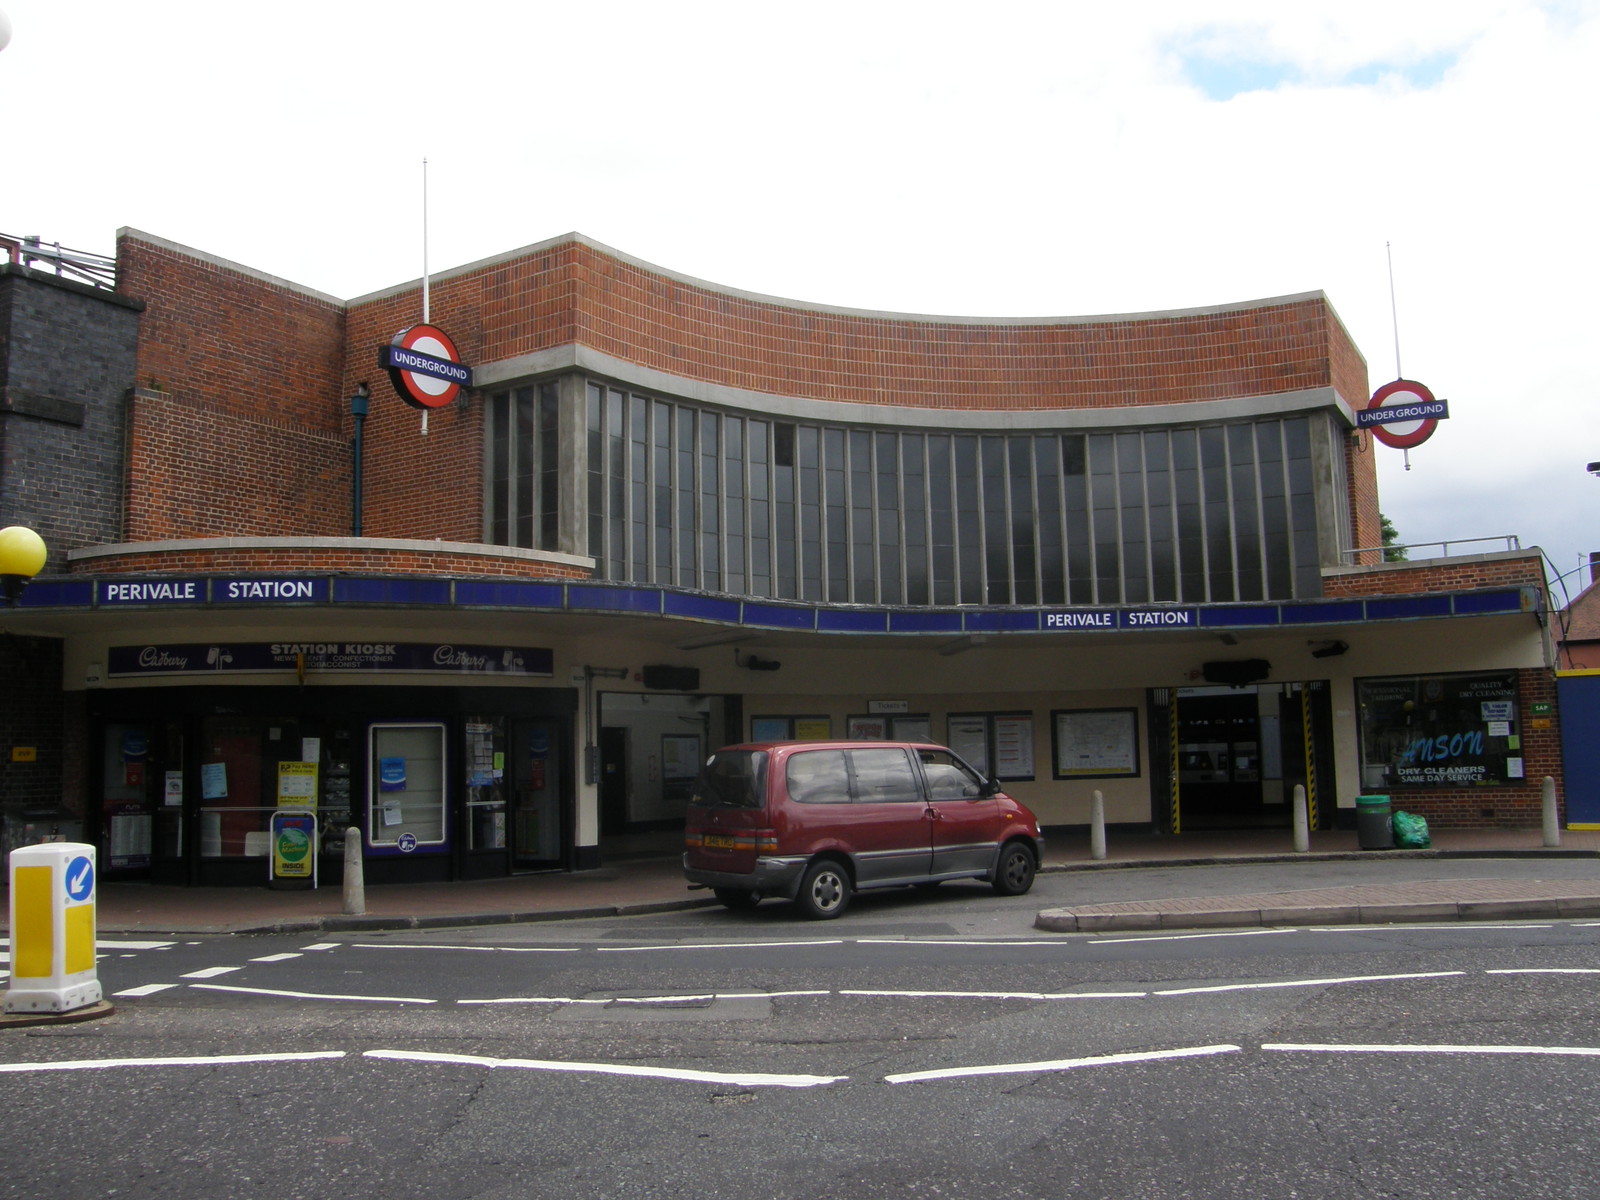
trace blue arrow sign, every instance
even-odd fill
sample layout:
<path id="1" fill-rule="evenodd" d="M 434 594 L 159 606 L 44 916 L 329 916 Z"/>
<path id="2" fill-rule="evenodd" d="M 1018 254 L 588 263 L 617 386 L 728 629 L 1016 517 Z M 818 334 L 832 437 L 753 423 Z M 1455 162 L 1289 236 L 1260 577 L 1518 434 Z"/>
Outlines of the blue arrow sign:
<path id="1" fill-rule="evenodd" d="M 94 868 L 92 860 L 86 856 L 81 855 L 71 860 L 65 873 L 65 884 L 68 897 L 73 901 L 80 902 L 87 900 L 94 890 Z"/>

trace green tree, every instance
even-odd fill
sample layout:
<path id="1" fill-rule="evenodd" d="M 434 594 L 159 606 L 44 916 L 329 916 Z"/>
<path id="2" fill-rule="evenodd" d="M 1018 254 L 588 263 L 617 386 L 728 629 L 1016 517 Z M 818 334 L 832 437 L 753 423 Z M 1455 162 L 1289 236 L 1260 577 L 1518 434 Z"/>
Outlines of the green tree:
<path id="1" fill-rule="evenodd" d="M 1380 529 L 1383 548 L 1383 561 L 1388 562 L 1407 561 L 1408 551 L 1404 545 L 1397 544 L 1399 540 L 1398 531 L 1388 517 L 1380 512 Z"/>

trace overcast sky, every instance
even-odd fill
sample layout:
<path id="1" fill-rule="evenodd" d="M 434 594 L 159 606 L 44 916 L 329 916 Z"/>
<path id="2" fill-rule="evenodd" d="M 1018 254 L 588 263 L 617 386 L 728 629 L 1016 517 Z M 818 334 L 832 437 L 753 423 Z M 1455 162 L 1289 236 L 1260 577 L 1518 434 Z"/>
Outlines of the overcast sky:
<path id="1" fill-rule="evenodd" d="M 1377 444 L 1383 509 L 1409 544 L 1512 534 L 1547 551 L 1554 576 L 1600 548 L 1597 407 L 1596 117 L 1600 114 L 1600 0 L 1350 0 L 1058 3 L 487 3 L 0 0 L 13 34 L 0 59 L 6 152 L 0 170 L 0 230 L 110 255 L 118 227 L 130 226 L 345 299 L 417 278 L 423 269 L 422 159 L 428 159 L 428 263 L 434 273 L 574 230 L 667 269 L 735 288 L 830 305 L 936 314 L 1036 317 L 1141 312 L 1325 290 L 1366 357 L 1373 388 L 1398 375 L 1388 261 L 1392 254 L 1402 372 L 1450 401 L 1451 418 L 1409 458 Z"/>

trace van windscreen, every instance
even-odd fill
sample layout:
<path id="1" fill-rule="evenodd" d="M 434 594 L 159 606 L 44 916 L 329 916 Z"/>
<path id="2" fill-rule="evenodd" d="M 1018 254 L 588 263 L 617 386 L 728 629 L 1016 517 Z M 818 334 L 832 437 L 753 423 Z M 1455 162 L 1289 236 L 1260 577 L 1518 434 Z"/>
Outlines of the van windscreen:
<path id="1" fill-rule="evenodd" d="M 766 751 L 719 751 L 710 758 L 698 777 L 693 802 L 701 805 L 746 808 L 761 808 L 764 804 L 768 758 Z"/>

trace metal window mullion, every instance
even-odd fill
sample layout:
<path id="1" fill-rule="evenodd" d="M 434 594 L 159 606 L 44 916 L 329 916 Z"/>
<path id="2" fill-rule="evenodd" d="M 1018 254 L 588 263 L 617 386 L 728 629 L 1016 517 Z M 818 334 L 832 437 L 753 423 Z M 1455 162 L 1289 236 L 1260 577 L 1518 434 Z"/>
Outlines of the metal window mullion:
<path id="1" fill-rule="evenodd" d="M 1200 534 L 1199 541 L 1201 550 L 1204 602 L 1213 602 L 1210 561 L 1211 555 L 1209 524 L 1207 520 L 1208 502 L 1205 471 L 1206 467 L 1202 430 L 1197 427 L 1195 433 L 1196 484 Z"/>
<path id="2" fill-rule="evenodd" d="M 883 587 L 882 550 L 880 531 L 878 431 L 874 429 L 868 433 L 868 506 L 871 534 L 871 583 L 872 595 L 864 602 L 871 603 L 881 603 Z"/>
<path id="3" fill-rule="evenodd" d="M 1168 482 L 1168 494 L 1167 517 L 1170 529 L 1173 560 L 1173 594 L 1175 602 L 1183 600 L 1183 581 L 1180 524 L 1178 517 L 1179 503 L 1179 492 L 1176 474 L 1173 431 L 1169 430 L 1166 439 L 1166 471 Z"/>
<path id="4" fill-rule="evenodd" d="M 935 554 L 932 513 L 932 498 L 929 435 L 925 430 L 920 436 L 921 451 L 920 458 L 923 500 L 922 511 L 923 537 L 923 568 L 927 591 L 926 605 L 933 605 L 936 592 Z"/>
<path id="5" fill-rule="evenodd" d="M 1136 434 L 1138 440 L 1140 483 L 1142 494 L 1142 513 L 1145 566 L 1145 602 L 1155 603 L 1154 561 L 1148 464 L 1145 433 Z"/>
<path id="6" fill-rule="evenodd" d="M 1291 597 L 1298 597 L 1298 567 L 1294 520 L 1293 498 L 1290 491 L 1290 472 L 1288 453 L 1286 423 L 1281 419 L 1274 423 L 1277 433 L 1279 453 L 1278 459 L 1283 507 L 1284 534 L 1289 562 L 1289 584 Z"/>
<path id="7" fill-rule="evenodd" d="M 1098 556 L 1098 540 L 1095 515 L 1096 509 L 1096 497 L 1094 463 L 1094 437 L 1085 433 L 1083 445 L 1086 534 L 1088 542 L 1091 604 L 1101 604 Z"/>
<path id="8" fill-rule="evenodd" d="M 1252 423 L 1251 444 L 1253 459 L 1253 472 L 1255 484 L 1255 520 L 1257 536 L 1257 567 L 1261 581 L 1261 599 L 1269 598 L 1271 589 L 1267 558 L 1267 541 L 1265 527 L 1265 502 L 1262 484 L 1262 471 L 1259 438 L 1262 426 L 1258 423 Z"/>
<path id="9" fill-rule="evenodd" d="M 1113 602 L 1118 603 L 1125 602 L 1127 595 L 1127 560 L 1121 480 L 1119 434 L 1113 433 L 1108 436 L 1110 441 L 1116 534 L 1117 594 Z"/>
<path id="10" fill-rule="evenodd" d="M 1228 435 L 1227 427 L 1224 427 L 1223 448 L 1226 507 L 1228 522 L 1228 543 L 1231 568 L 1231 601 L 1240 599 L 1239 552 L 1237 540 L 1236 503 L 1233 484 L 1232 469 L 1231 439 Z"/>

